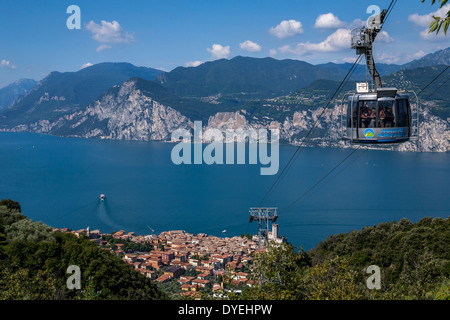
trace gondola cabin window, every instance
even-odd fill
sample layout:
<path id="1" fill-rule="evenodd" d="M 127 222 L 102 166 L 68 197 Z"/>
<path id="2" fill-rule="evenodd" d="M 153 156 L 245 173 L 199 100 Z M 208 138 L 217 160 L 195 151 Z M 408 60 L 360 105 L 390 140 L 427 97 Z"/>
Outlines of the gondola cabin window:
<path id="1" fill-rule="evenodd" d="M 408 111 L 409 107 L 409 102 L 405 99 L 398 99 L 397 102 L 397 127 L 406 127 L 410 126 L 409 119 L 409 115 Z"/>
<path id="2" fill-rule="evenodd" d="M 388 99 L 386 100 L 377 100 L 379 101 L 371 100 L 361 100 L 353 105 L 352 116 L 348 118 L 348 128 L 383 128 L 406 127 L 410 126 L 409 125 L 408 101 L 405 99 L 397 99 L 397 104 L 395 99 Z M 348 109 L 348 110 L 350 114 L 350 109 Z"/>

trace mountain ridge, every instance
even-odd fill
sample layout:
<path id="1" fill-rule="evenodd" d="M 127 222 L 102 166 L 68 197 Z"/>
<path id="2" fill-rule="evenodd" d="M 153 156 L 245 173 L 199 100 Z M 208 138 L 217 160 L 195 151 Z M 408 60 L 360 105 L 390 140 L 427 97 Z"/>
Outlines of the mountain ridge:
<path id="1" fill-rule="evenodd" d="M 37 81 L 33 79 L 28 79 L 24 78 L 16 81 L 0 89 L 0 111 L 7 108 L 16 102 L 22 97 L 26 94 L 36 85 Z"/>
<path id="2" fill-rule="evenodd" d="M 448 47 L 448 48 L 437 51 L 433 53 L 431 53 L 419 59 L 414 60 L 406 64 L 405 64 L 403 69 L 412 69 L 420 67 L 424 67 L 436 65 L 450 65 L 450 47 Z"/>
<path id="3" fill-rule="evenodd" d="M 18 121 L 35 121 L 45 119 L 53 119 L 57 118 L 62 114 L 66 114 L 79 109 L 87 105 L 93 101 L 114 85 L 119 85 L 126 81 L 130 78 L 136 76 L 140 76 L 148 80 L 152 80 L 162 71 L 155 69 L 143 67 L 137 67 L 128 63 L 100 63 L 75 72 L 52 72 L 46 77 L 40 81 L 23 97 L 16 104 L 1 112 L 0 119 L 0 124 L 4 124 L 9 122 L 13 124 L 18 124 Z"/>
<path id="4" fill-rule="evenodd" d="M 196 120 L 204 121 L 204 128 L 215 127 L 226 130 L 226 126 L 242 126 L 256 129 L 278 127 L 282 132 L 282 140 L 291 144 L 296 144 L 317 116 L 341 81 L 340 73 L 347 72 L 344 65 L 329 63 L 318 67 L 301 61 L 243 57 L 239 56 L 229 60 L 223 59 L 205 63 L 197 67 L 179 67 L 169 72 L 157 71 L 158 75 L 151 79 L 155 74 L 155 69 L 142 69 L 126 63 L 113 64 L 107 63 L 91 66 L 76 73 L 77 79 L 85 85 L 94 81 L 100 75 L 105 78 L 104 68 L 117 67 L 131 68 L 133 77 L 129 78 L 130 73 L 125 73 L 121 79 L 128 78 L 123 82 L 117 81 L 105 90 L 98 90 L 83 102 L 72 97 L 84 92 L 72 82 L 72 86 L 57 86 L 55 91 L 46 90 L 61 81 L 61 77 L 75 74 L 54 72 L 37 84 L 18 104 L 0 113 L 0 131 L 25 131 L 52 134 L 63 136 L 92 137 L 107 139 L 150 140 L 171 140 L 168 133 L 178 125 L 188 128 Z M 427 89 L 426 95 L 443 87 L 425 106 L 421 115 L 425 132 L 438 141 L 405 147 L 410 151 L 450 151 L 449 123 L 447 119 L 450 115 L 448 90 L 443 79 Z M 413 69 L 402 69 L 382 78 L 386 85 L 406 89 L 419 90 L 446 66 L 433 66 Z M 343 147 L 337 142 L 338 136 L 336 128 L 337 118 L 327 117 L 318 126 L 314 133 L 313 138 L 322 139 L 321 145 Z M 353 90 L 356 79 L 352 78 L 344 87 L 344 91 Z M 145 79 L 138 76 L 151 71 L 152 76 Z M 384 70 L 395 70 L 400 66 L 390 65 Z M 327 68 L 337 68 L 333 75 Z M 333 112 L 338 112 L 335 104 Z M 108 74 L 115 74 L 110 69 Z"/>

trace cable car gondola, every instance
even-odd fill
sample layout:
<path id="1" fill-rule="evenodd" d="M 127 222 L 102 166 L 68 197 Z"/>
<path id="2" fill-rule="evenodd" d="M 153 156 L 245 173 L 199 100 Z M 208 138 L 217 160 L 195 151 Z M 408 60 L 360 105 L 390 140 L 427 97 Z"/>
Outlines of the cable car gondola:
<path id="1" fill-rule="evenodd" d="M 341 106 L 341 116 L 342 138 L 352 143 L 363 144 L 385 144 L 400 143 L 418 140 L 418 134 L 419 120 L 418 116 L 419 102 L 417 95 L 412 91 L 401 91 L 396 88 L 383 88 L 381 78 L 376 68 L 373 56 L 373 43 L 377 35 L 381 30 L 387 10 L 383 10 L 381 14 L 369 20 L 369 25 L 360 29 L 352 30 L 351 45 L 352 49 L 356 49 L 357 55 L 365 54 L 366 66 L 371 77 L 371 89 L 368 81 L 361 83 L 357 83 L 356 92 L 345 93 L 342 103 L 348 107 Z M 411 103 L 415 99 L 416 108 L 412 108 Z"/>

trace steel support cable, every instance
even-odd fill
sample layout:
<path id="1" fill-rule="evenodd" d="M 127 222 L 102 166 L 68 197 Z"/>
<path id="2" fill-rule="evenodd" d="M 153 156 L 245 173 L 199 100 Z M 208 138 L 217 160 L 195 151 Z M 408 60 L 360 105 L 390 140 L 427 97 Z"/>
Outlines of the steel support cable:
<path id="1" fill-rule="evenodd" d="M 421 94 L 433 83 L 443 74 L 448 70 L 450 66 L 447 66 L 443 71 L 438 74 L 435 78 L 422 89 L 417 95 L 418 97 Z M 434 95 L 434 92 L 433 93 Z"/>
<path id="2" fill-rule="evenodd" d="M 432 96 L 444 86 L 450 79 L 450 76 L 446 81 L 441 84 L 438 88 L 425 98 L 424 100 L 427 100 Z"/>
<path id="3" fill-rule="evenodd" d="M 299 152 L 304 143 L 318 123 L 328 108 L 333 99 L 338 95 L 352 75 L 356 67 L 359 63 L 362 56 L 363 55 L 359 55 L 357 59 L 353 65 L 328 102 L 326 106 L 322 112 L 317 119 L 312 127 L 304 137 L 294 153 L 291 157 L 286 165 L 275 181 L 271 186 L 262 199 L 259 204 L 262 204 L 269 196 L 276 186 L 282 179 L 289 170 L 299 155 Z M 306 192 L 308 192 L 327 177 L 340 166 L 352 155 L 362 146 L 360 146 L 356 149 L 355 149 L 342 161 L 332 170 L 326 175 L 317 183 Z M 383 23 L 384 24 L 387 20 L 398 0 L 392 0 L 387 10 L 387 13 Z M 288 209 L 302 198 L 306 193 L 291 204 Z"/>
<path id="4" fill-rule="evenodd" d="M 363 155 L 369 150 L 367 149 L 363 149 L 358 156 L 354 157 L 354 159 L 350 162 L 338 172 L 333 176 L 325 183 L 311 193 L 310 192 L 310 196 L 317 192 L 319 190 L 324 186 L 329 183 L 332 179 L 338 176 L 343 172 L 351 165 L 354 163 Z"/>
<path id="5" fill-rule="evenodd" d="M 385 17 L 384 22 L 387 20 L 391 13 L 397 2 L 397 0 L 392 0 L 387 10 L 387 13 Z"/>
<path id="6" fill-rule="evenodd" d="M 351 151 L 346 157 L 331 170 L 307 190 L 304 192 L 298 197 L 288 206 L 281 211 L 287 212 L 285 211 L 287 211 L 291 208 L 299 201 L 311 191 L 324 180 L 336 170 L 344 163 L 356 152 L 361 148 L 361 145 Z"/>
<path id="7" fill-rule="evenodd" d="M 313 125 L 304 137 L 294 153 L 275 181 L 271 186 L 265 195 L 259 203 L 260 204 L 266 200 L 285 173 L 288 171 L 295 159 L 302 147 L 314 128 L 315 128 L 326 111 L 333 100 L 341 91 L 347 82 L 350 78 L 359 63 L 361 59 L 362 55 L 359 55 L 357 59 L 352 66 L 338 87 L 317 119 Z"/>
<path id="8" fill-rule="evenodd" d="M 345 81 L 340 90 L 335 95 L 335 96 L 339 96 L 343 88 L 344 88 L 348 81 L 351 77 L 353 73 L 356 68 L 352 70 L 350 75 Z M 299 156 L 301 152 L 301 150 L 296 156 L 295 158 L 290 164 L 286 171 L 287 172 L 289 171 L 293 164 L 297 159 Z M 280 184 L 281 182 L 286 175 L 282 177 L 281 178 L 279 182 Z M 359 64 L 359 63 L 355 66 L 357 67 Z"/>
<path id="9" fill-rule="evenodd" d="M 308 193 L 311 191 L 324 180 L 333 172 L 345 162 L 352 154 L 358 150 L 361 146 L 359 146 L 359 147 L 349 154 L 346 158 L 323 177 L 316 183 L 301 195 L 290 205 L 283 210 L 286 211 L 289 209 L 299 201 Z M 419 92 L 418 96 L 422 93 L 434 82 L 447 70 L 450 66 L 446 66 L 448 67 L 442 71 Z M 444 85 L 450 80 L 450 78 L 448 78 L 445 82 L 440 85 L 436 90 L 427 97 L 427 99 L 433 95 L 435 93 Z M 342 171 L 338 173 L 338 174 L 342 172 L 343 170 Z"/>

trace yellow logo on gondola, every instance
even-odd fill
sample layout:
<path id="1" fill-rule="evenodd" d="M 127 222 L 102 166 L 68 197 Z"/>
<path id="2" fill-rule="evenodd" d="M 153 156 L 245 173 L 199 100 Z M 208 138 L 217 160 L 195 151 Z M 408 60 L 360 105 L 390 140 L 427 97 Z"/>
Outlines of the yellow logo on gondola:
<path id="1" fill-rule="evenodd" d="M 375 132 L 371 129 L 367 129 L 364 131 L 364 135 L 365 137 L 370 139 L 374 137 L 375 136 Z"/>

